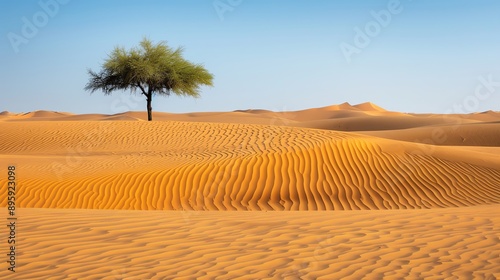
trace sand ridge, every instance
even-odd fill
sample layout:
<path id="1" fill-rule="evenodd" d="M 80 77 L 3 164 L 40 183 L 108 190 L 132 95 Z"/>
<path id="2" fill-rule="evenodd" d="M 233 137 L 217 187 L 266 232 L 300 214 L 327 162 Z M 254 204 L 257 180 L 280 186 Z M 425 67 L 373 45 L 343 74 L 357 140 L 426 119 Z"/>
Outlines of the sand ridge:
<path id="1" fill-rule="evenodd" d="M 56 130 L 52 121 L 25 122 L 20 126 L 15 122 L 2 122 L 0 136 L 3 144 L 0 151 L 4 160 L 25 162 L 24 186 L 18 194 L 20 207 L 159 210 L 339 210 L 362 209 L 409 209 L 468 206 L 500 203 L 500 159 L 495 157 L 483 158 L 481 153 L 472 150 L 462 155 L 436 148 L 429 155 L 422 145 L 383 139 L 351 133 L 291 127 L 220 123 L 115 121 L 102 122 L 76 121 L 57 122 Z M 4 196 L 0 201 L 0 205 L 6 205 Z"/>

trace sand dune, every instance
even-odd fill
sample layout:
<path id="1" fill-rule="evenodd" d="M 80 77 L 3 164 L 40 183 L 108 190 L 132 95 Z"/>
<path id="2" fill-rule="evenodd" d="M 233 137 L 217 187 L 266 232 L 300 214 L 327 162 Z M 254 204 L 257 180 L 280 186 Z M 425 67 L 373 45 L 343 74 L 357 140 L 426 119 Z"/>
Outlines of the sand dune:
<path id="1" fill-rule="evenodd" d="M 407 114 L 387 111 L 371 103 L 345 104 L 288 112 L 249 110 L 179 114 L 154 112 L 154 122 L 145 122 L 146 112 L 127 112 L 113 115 L 91 114 L 81 115 L 44 111 L 17 114 L 6 112 L 0 113 L 0 159 L 5 165 L 16 165 L 18 184 L 16 202 L 18 209 L 18 272 L 7 279 L 232 279 L 240 277 L 255 279 L 418 279 L 436 277 L 446 279 L 500 279 L 500 207 L 500 113 L 494 112 L 460 115 Z M 0 176 L 0 187 L 7 189 L 6 176 Z M 0 206 L 7 206 L 7 195 L 0 197 Z M 7 212 L 3 211 L 0 215 L 5 221 Z M 336 210 L 332 211 L 300 211 L 296 210 Z"/>
<path id="2" fill-rule="evenodd" d="M 13 114 L 11 112 L 7 111 L 2 111 L 1 113 L 0 111 L 0 115 L 1 117 L 6 116 L 12 116 Z"/>
<path id="3" fill-rule="evenodd" d="M 22 119 L 33 118 L 57 118 L 66 116 L 71 115 L 70 113 L 60 112 L 49 111 L 41 110 L 37 110 L 39 111 L 30 112 L 22 114 L 18 114 L 15 116 Z"/>
<path id="4" fill-rule="evenodd" d="M 364 103 L 359 104 L 352 106 L 354 107 L 364 111 L 373 111 L 386 112 L 388 111 L 384 109 L 377 105 L 370 102 L 366 102 Z"/>
<path id="5" fill-rule="evenodd" d="M 463 123 L 459 125 L 441 125 L 421 127 L 417 127 L 409 129 L 397 129 L 389 131 L 364 131 L 363 134 L 392 139 L 399 140 L 436 145 L 459 146 L 479 146 L 500 147 L 500 123 Z"/>
<path id="6" fill-rule="evenodd" d="M 58 123 L 55 131 L 53 122 L 24 122 L 21 127 L 15 123 L 3 122 L 0 136 L 3 144 L 0 150 L 5 160 L 19 160 L 22 155 L 34 157 L 23 164 L 28 171 L 24 173 L 25 185 L 18 194 L 21 207 L 159 210 L 288 210 L 410 209 L 491 204 L 500 202 L 500 158 L 494 157 L 485 160 L 481 153 L 470 151 L 465 154 L 455 154 L 435 148 L 431 151 L 420 145 L 348 133 L 288 127 L 235 124 L 173 122 L 141 122 L 133 121 L 103 122 L 67 121 Z M 3 196 L 0 204 L 5 206 L 6 200 Z"/>
<path id="7" fill-rule="evenodd" d="M 405 129 L 410 128 L 423 127 L 446 124 L 454 125 L 459 121 L 455 119 L 445 119 L 433 118 L 417 117 L 407 115 L 403 116 L 364 116 L 356 117 L 350 116 L 346 118 L 339 118 L 323 119 L 306 122 L 297 125 L 297 126 L 311 128 L 358 132 L 363 131 L 373 131 Z M 461 119 L 460 124 L 474 123 L 476 121 L 462 120 Z"/>
<path id="8" fill-rule="evenodd" d="M 12 279 L 234 279 L 238 278 L 249 279 L 500 279 L 500 226 L 499 205 L 487 206 L 424 210 L 308 212 L 252 212 L 144 211 L 37 209 L 20 209 L 19 214 L 23 219 L 19 226 L 19 242 L 22 246 L 18 270 Z M 4 210 L 0 216 L 4 218 Z"/>

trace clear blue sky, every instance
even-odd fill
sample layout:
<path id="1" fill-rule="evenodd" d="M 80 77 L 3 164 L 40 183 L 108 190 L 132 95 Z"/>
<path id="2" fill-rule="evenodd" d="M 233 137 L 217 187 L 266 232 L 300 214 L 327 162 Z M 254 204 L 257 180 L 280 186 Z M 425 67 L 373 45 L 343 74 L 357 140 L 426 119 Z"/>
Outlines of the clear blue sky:
<path id="1" fill-rule="evenodd" d="M 0 50 L 0 90 L 1 96 L 0 111 L 23 112 L 38 110 L 66 111 L 76 113 L 116 113 L 122 110 L 146 110 L 143 100 L 120 100 L 121 92 L 105 97 L 100 91 L 91 95 L 83 89 L 88 79 L 87 68 L 99 70 L 100 65 L 115 46 L 133 47 L 145 36 L 156 42 L 166 40 L 170 46 L 185 46 L 185 58 L 202 64 L 215 75 L 214 88 L 203 88 L 201 98 L 155 97 L 153 110 L 168 112 L 221 111 L 254 108 L 276 110 L 294 110 L 348 102 L 352 104 L 370 101 L 390 110 L 409 112 L 448 112 L 461 106 L 464 111 L 500 110 L 500 0 L 443 1 L 427 0 L 368 0 L 364 1 L 296 0 L 111 0 L 104 1 L 84 0 L 0 0 L 1 33 Z M 489 91 L 478 78 L 491 79 Z M 346 56 L 345 45 L 356 52 Z M 382 15 L 378 22 L 373 12 Z M 369 42 L 361 40 L 368 35 Z"/>

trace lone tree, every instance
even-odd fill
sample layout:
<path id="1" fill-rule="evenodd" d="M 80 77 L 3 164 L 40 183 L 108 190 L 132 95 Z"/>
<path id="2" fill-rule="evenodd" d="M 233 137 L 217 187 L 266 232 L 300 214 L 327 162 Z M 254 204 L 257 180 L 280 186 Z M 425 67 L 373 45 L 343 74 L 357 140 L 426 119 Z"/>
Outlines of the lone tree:
<path id="1" fill-rule="evenodd" d="M 183 48 L 178 48 L 174 50 L 162 42 L 155 45 L 148 39 L 143 39 L 140 43 L 140 47 L 131 49 L 127 52 L 124 48 L 116 47 L 104 63 L 100 72 L 96 73 L 89 69 L 90 80 L 85 87 L 85 90 L 93 91 L 102 90 L 107 96 L 116 90 L 131 90 L 132 93 L 138 91 L 146 97 L 148 117 L 148 121 L 152 121 L 152 103 L 153 95 L 157 94 L 169 96 L 172 92 L 177 95 L 199 97 L 199 89 L 201 85 L 212 86 L 213 76 L 201 64 L 194 64 L 186 60 L 182 56 Z"/>

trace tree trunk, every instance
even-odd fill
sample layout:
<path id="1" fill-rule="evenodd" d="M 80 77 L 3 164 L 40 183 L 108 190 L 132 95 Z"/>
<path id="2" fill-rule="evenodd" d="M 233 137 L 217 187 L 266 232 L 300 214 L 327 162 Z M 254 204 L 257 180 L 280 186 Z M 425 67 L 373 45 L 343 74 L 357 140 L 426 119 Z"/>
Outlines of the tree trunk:
<path id="1" fill-rule="evenodd" d="M 152 121 L 152 93 L 148 93 L 147 98 L 147 109 L 148 117 L 148 121 Z"/>

